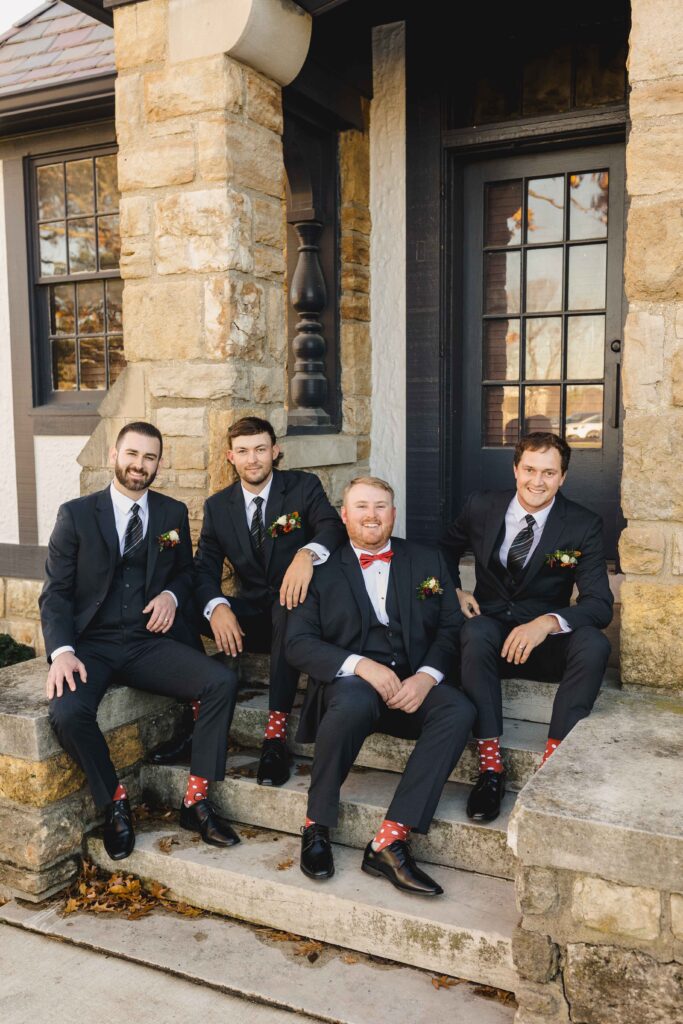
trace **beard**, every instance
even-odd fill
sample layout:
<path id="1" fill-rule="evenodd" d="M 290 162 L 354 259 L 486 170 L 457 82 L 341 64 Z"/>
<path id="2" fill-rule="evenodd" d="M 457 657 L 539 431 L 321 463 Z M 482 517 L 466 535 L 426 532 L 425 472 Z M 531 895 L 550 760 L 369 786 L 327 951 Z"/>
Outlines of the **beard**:
<path id="1" fill-rule="evenodd" d="M 133 491 L 143 491 L 150 487 L 156 478 L 157 473 L 156 469 L 153 473 L 147 474 L 143 469 L 139 478 L 135 478 L 130 475 L 130 468 L 125 468 L 121 467 L 117 459 L 114 468 L 116 478 L 121 485 L 128 490 Z"/>

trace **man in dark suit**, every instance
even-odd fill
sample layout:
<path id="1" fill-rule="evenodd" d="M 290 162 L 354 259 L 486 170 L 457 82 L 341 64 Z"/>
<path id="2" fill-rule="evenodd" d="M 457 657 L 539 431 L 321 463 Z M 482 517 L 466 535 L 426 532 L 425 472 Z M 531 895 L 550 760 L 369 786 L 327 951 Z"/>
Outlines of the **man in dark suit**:
<path id="1" fill-rule="evenodd" d="M 224 779 L 228 732 L 237 693 L 237 674 L 188 645 L 190 635 L 176 611 L 186 609 L 191 601 L 192 555 L 187 508 L 181 502 L 148 490 L 155 477 L 162 452 L 162 438 L 156 427 L 140 421 L 123 427 L 110 454 L 115 479 L 106 490 L 62 504 L 49 542 L 45 583 L 40 599 L 42 627 L 50 664 L 47 682 L 50 721 L 61 743 L 85 772 L 96 804 L 105 811 L 104 845 L 113 860 L 129 856 L 135 843 L 129 801 L 110 758 L 107 743 L 97 723 L 97 708 L 115 674 L 135 689 L 201 701 L 187 792 L 181 807 L 180 826 L 197 832 L 211 845 L 230 846 L 240 841 L 228 823 L 218 818 L 207 798 L 209 781 Z"/>
<path id="2" fill-rule="evenodd" d="M 270 653 L 269 714 L 257 776 L 258 784 L 282 785 L 290 776 L 289 757 L 286 745 L 286 722 L 293 705 L 299 673 L 285 662 L 283 646 L 287 610 L 304 601 L 314 572 L 347 537 L 336 510 L 330 504 L 317 477 L 312 473 L 277 470 L 280 452 L 272 425 L 261 418 L 249 416 L 239 420 L 229 428 L 227 457 L 237 472 L 238 481 L 206 500 L 202 530 L 195 559 L 195 592 L 204 633 L 213 636 L 220 650 L 234 657 L 243 650 Z M 223 565 L 227 558 L 239 582 L 239 596 L 224 597 L 222 589 Z M 184 755 L 187 738 L 182 736 L 179 743 L 165 748 L 151 758 L 157 763 L 167 763 Z"/>
<path id="3" fill-rule="evenodd" d="M 374 731 L 417 740 L 382 826 L 364 852 L 362 870 L 386 877 L 402 891 L 424 895 L 440 895 L 442 888 L 416 865 L 407 842 L 409 831 L 427 832 L 443 788 L 466 743 L 475 711 L 463 694 L 443 681 L 451 670 L 457 644 L 458 625 L 463 621 L 443 557 L 435 550 L 391 537 L 395 516 L 392 488 L 384 481 L 367 476 L 352 481 L 345 490 L 342 514 L 349 539 L 315 575 L 307 600 L 289 613 L 286 642 L 287 660 L 310 677 L 297 740 L 315 743 L 307 815 L 302 837 L 301 868 L 312 879 L 326 879 L 335 873 L 328 829 L 337 825 L 340 789 L 366 737 Z"/>
<path id="4" fill-rule="evenodd" d="M 601 630 L 611 622 L 613 600 L 604 560 L 601 517 L 565 498 L 559 490 L 566 477 L 571 451 L 566 442 L 555 434 L 536 432 L 521 438 L 514 451 L 515 491 L 472 493 L 458 519 L 444 531 L 441 544 L 466 619 L 460 632 L 462 688 L 476 706 L 478 714 L 474 732 L 479 744 L 480 775 L 468 801 L 468 816 L 480 820 L 493 820 L 499 812 L 506 781 L 498 744 L 503 725 L 500 677 L 520 676 L 531 680 L 559 680 L 543 763 L 578 721 L 589 714 L 599 690 L 611 648 Z M 476 586 L 473 594 L 460 588 L 459 561 L 468 548 L 475 554 Z M 569 605 L 574 585 L 579 589 L 577 603 Z"/>

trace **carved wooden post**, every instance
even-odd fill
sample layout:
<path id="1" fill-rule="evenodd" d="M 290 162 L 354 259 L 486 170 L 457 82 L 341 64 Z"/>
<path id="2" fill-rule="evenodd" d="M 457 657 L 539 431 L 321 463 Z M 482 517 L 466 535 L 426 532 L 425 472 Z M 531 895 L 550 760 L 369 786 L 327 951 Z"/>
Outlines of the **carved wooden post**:
<path id="1" fill-rule="evenodd" d="M 299 255 L 290 290 L 290 297 L 292 305 L 300 317 L 292 344 L 295 361 L 290 387 L 292 406 L 289 413 L 289 423 L 292 428 L 330 426 L 330 417 L 323 407 L 326 400 L 328 384 L 325 371 L 325 357 L 326 343 L 322 331 L 320 316 L 326 304 L 327 294 L 319 258 L 319 240 L 324 225 L 319 221 L 310 220 L 293 223 L 299 240 L 298 251 Z"/>

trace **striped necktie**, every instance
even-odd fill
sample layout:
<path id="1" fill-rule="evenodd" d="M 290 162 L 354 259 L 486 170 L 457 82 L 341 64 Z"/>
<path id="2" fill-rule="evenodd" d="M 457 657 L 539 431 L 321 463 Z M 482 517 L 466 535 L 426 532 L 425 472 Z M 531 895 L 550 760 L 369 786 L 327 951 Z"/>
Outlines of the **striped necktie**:
<path id="1" fill-rule="evenodd" d="M 142 521 L 139 514 L 140 506 L 136 503 L 130 508 L 130 517 L 125 534 L 123 555 L 124 557 L 139 544 L 143 536 L 143 528 Z"/>
<path id="2" fill-rule="evenodd" d="M 264 530 L 264 525 L 262 515 L 262 507 L 264 500 L 262 497 L 258 496 L 253 499 L 255 508 L 251 522 L 250 531 L 255 550 L 259 557 L 263 558 Z"/>
<path id="3" fill-rule="evenodd" d="M 527 556 L 533 543 L 533 528 L 535 524 L 535 518 L 528 513 L 525 517 L 527 525 L 521 529 L 514 539 L 508 553 L 507 560 L 507 567 L 513 577 L 518 576 L 523 570 Z"/>

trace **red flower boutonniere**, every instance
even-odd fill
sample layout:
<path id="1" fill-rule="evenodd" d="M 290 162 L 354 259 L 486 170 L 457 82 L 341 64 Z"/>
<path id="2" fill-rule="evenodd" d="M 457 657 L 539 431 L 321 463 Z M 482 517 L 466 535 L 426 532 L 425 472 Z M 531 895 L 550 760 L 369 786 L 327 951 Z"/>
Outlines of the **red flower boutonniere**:
<path id="1" fill-rule="evenodd" d="M 545 555 L 545 564 L 550 568 L 575 568 L 583 552 L 576 550 L 557 550 Z"/>
<path id="2" fill-rule="evenodd" d="M 156 538 L 159 545 L 159 551 L 169 548 L 173 548 L 179 544 L 180 538 L 179 531 L 176 529 L 172 529 L 161 534 Z"/>
<path id="3" fill-rule="evenodd" d="M 443 588 L 437 577 L 429 577 L 422 581 L 417 588 L 417 593 L 418 599 L 423 601 L 430 597 L 443 594 Z"/>
<path id="4" fill-rule="evenodd" d="M 302 527 L 301 518 L 299 511 L 295 511 L 290 513 L 281 515 L 269 526 L 267 532 L 272 539 L 282 534 L 286 534 Z"/>

